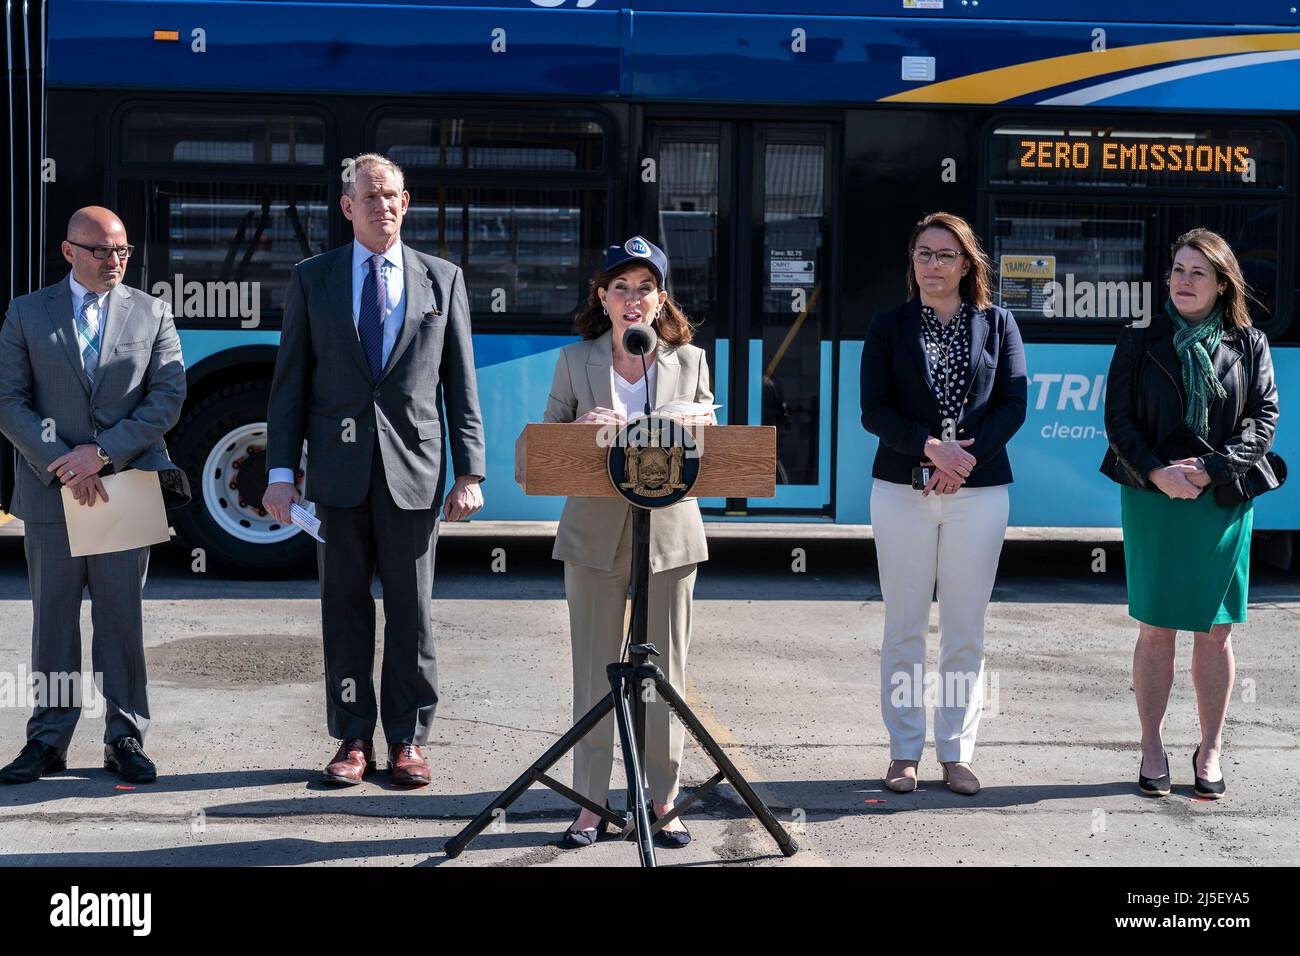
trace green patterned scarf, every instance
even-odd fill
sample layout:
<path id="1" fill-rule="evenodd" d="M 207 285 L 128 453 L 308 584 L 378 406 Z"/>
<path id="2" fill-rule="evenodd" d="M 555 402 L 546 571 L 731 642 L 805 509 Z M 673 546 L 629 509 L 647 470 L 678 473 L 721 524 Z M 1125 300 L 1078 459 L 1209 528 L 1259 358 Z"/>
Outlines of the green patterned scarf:
<path id="1" fill-rule="evenodd" d="M 1209 432 L 1208 409 L 1214 398 L 1224 399 L 1227 395 L 1214 370 L 1211 357 L 1223 338 L 1222 307 L 1219 303 L 1205 319 L 1194 325 L 1187 322 L 1178 311 L 1170 298 L 1166 303 L 1165 310 L 1172 320 L 1175 328 L 1174 347 L 1181 365 L 1182 381 L 1187 398 L 1185 423 L 1202 438 L 1207 440 Z"/>

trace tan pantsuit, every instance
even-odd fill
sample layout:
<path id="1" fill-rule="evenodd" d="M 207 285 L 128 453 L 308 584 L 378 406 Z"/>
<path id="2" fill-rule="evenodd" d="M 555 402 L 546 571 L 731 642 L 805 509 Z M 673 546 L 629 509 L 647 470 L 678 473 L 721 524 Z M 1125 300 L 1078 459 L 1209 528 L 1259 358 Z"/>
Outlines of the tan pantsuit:
<path id="1" fill-rule="evenodd" d="M 575 721 L 611 690 L 605 667 L 619 659 L 623 644 L 632 558 L 631 504 L 619 497 L 572 497 L 567 500 L 557 532 L 553 558 L 565 561 L 565 585 L 570 617 Z M 707 544 L 697 501 L 689 499 L 650 513 L 650 582 L 647 638 L 661 653 L 651 661 L 660 667 L 678 693 L 685 697 L 685 663 L 691 635 L 692 596 L 698 563 L 707 559 Z M 561 350 L 545 415 L 546 422 L 571 422 L 597 407 L 612 408 L 612 333 L 576 343 Z M 645 771 L 652 799 L 666 804 L 676 798 L 685 729 L 660 699 L 646 705 Z M 712 403 L 706 359 L 701 349 L 687 345 L 657 352 L 654 406 L 677 400 Z M 608 794 L 614 753 L 615 719 L 611 713 L 574 750 L 574 788 L 599 804 Z"/>
<path id="2" fill-rule="evenodd" d="M 629 513 L 610 571 L 589 568 L 572 562 L 565 562 L 565 582 L 571 628 L 575 723 L 611 689 L 605 667 L 618 659 L 622 648 L 632 560 L 632 521 Z M 692 595 L 698 565 L 692 564 L 651 574 L 647 634 L 661 654 L 651 661 L 660 667 L 678 693 L 685 697 L 685 663 L 691 636 Z M 685 728 L 658 696 L 646 704 L 645 774 L 653 800 L 667 804 L 676 799 Z M 611 712 L 574 750 L 574 788 L 602 804 L 609 790 L 615 742 L 615 718 Z"/>

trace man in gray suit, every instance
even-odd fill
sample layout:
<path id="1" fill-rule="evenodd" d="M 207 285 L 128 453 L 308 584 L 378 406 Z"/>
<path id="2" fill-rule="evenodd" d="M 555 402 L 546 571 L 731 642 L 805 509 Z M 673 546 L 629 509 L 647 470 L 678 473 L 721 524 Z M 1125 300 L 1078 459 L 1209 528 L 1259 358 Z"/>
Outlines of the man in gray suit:
<path id="1" fill-rule="evenodd" d="M 290 521 L 290 507 L 300 500 L 294 477 L 307 441 L 306 498 L 315 503 L 325 544 L 318 545 L 326 686 L 328 732 L 343 742 L 323 773 L 327 782 L 352 786 L 374 769 L 373 731 L 381 716 L 395 785 L 428 785 L 432 776 L 423 753 L 438 700 L 431 595 L 439 512 L 444 490 L 443 436 L 449 437 L 456 480 L 442 509 L 447 521 L 469 517 L 483 506 L 479 484 L 485 475 L 483 426 L 478 403 L 465 281 L 460 267 L 402 244 L 399 231 L 410 201 L 400 167 L 379 154 L 362 154 L 346 165 L 341 206 L 354 231 L 353 243 L 298 263 L 291 276 L 268 410 L 268 485 L 263 505 L 280 522 Z M 373 681 L 376 612 L 370 584 L 377 569 L 383 588 L 385 623 L 380 706 L 377 713 Z"/>
<path id="2" fill-rule="evenodd" d="M 109 500 L 99 476 L 130 468 L 156 472 L 172 505 L 190 498 L 184 475 L 170 462 L 162 436 L 178 421 L 186 391 L 185 370 L 170 311 L 159 300 L 121 283 L 131 250 L 123 223 L 108 208 L 86 207 L 73 214 L 61 250 L 73 270 L 63 281 L 12 301 L 0 330 L 0 429 L 18 451 L 12 513 L 24 521 L 24 543 L 33 602 L 32 676 L 44 679 L 45 695 L 73 686 L 61 675 L 78 676 L 81 668 L 80 612 L 83 588 L 90 592 L 93 628 L 92 661 L 106 703 L 105 767 L 136 783 L 154 781 L 157 770 L 142 749 L 149 718 L 140 598 L 149 558 L 149 548 L 71 558 L 60 485 L 68 487 L 82 508 Z M 27 742 L 17 759 L 0 771 L 5 783 L 29 782 L 66 767 L 66 752 L 80 714 L 79 701 L 44 699 L 37 683 L 36 706 L 27 727 Z"/>

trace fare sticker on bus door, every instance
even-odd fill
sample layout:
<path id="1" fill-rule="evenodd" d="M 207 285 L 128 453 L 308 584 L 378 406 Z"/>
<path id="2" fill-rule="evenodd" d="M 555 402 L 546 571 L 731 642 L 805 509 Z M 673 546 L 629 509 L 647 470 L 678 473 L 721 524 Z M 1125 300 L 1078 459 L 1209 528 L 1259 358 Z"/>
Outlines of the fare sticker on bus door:
<path id="1" fill-rule="evenodd" d="M 803 249 L 785 249 L 770 249 L 769 271 L 770 285 L 786 285 L 810 287 L 816 285 L 815 268 L 815 259 Z"/>
<path id="2" fill-rule="evenodd" d="M 1014 312 L 1022 314 L 1033 311 L 1042 316 L 1045 303 L 1054 282 L 1056 269 L 1054 256 L 1004 255 L 1000 259 L 999 282 L 999 305 Z"/>

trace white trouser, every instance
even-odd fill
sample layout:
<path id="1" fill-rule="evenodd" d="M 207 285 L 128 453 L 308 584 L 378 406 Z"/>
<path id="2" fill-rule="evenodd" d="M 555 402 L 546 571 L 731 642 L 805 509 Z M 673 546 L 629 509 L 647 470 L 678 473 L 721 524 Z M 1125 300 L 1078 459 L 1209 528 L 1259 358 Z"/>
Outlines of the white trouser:
<path id="1" fill-rule="evenodd" d="M 891 760 L 920 760 L 925 742 L 927 700 L 935 705 L 935 749 L 939 762 L 972 760 L 983 699 L 983 653 L 985 613 L 992 590 L 1009 515 L 1009 495 L 1007 485 L 960 489 L 952 495 L 925 495 L 909 486 L 875 479 L 872 487 L 871 514 L 885 614 L 881 659 L 881 711 L 890 739 Z M 936 580 L 940 614 L 939 672 L 926 681 L 926 639 Z"/>

